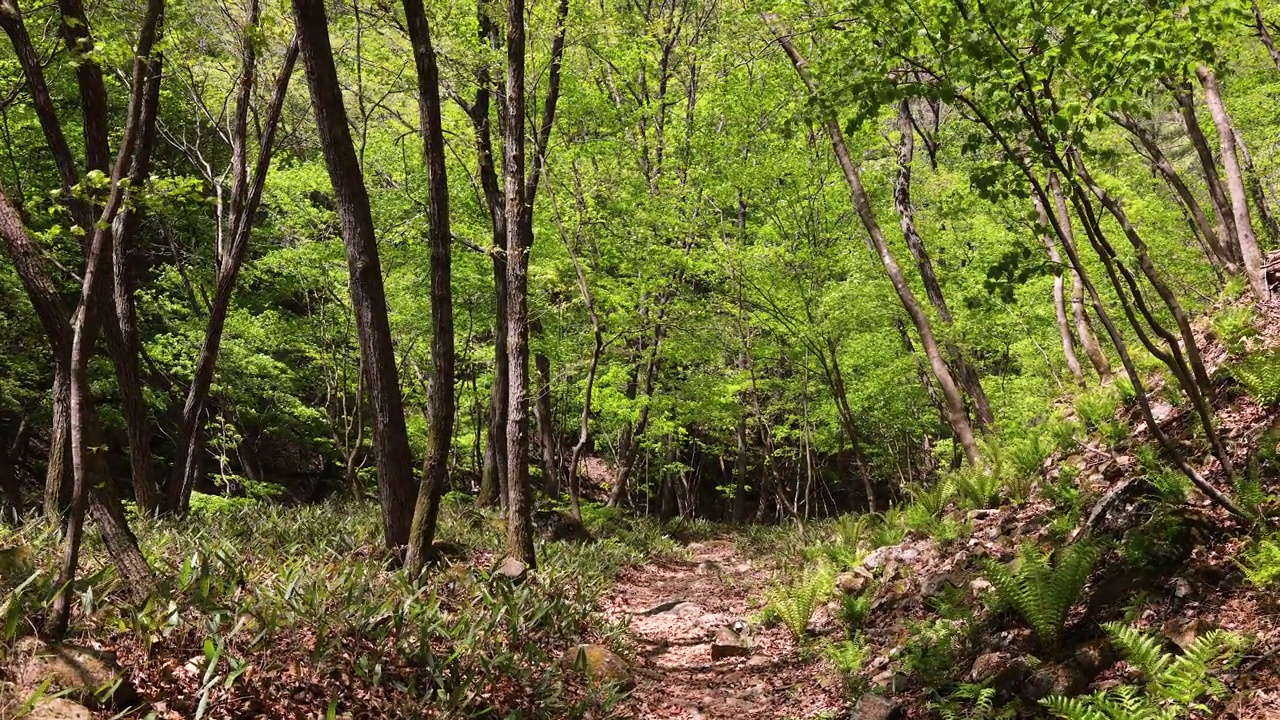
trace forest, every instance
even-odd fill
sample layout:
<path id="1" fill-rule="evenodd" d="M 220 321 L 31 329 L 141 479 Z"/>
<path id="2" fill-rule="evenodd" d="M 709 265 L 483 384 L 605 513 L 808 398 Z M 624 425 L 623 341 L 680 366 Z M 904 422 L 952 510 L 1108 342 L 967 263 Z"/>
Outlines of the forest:
<path id="1" fill-rule="evenodd" d="M 748 718 L 1164 720 L 1280 718 L 1280 6 L 1258 0 L 230 0 L 0 0 L 0 718 Z"/>

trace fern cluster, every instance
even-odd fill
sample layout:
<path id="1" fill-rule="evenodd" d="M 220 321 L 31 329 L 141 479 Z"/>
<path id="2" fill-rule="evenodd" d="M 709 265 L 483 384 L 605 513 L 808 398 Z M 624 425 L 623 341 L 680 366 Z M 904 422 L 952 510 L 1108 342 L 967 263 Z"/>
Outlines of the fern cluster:
<path id="1" fill-rule="evenodd" d="M 1244 386 L 1252 397 L 1260 404 L 1271 407 L 1280 403 L 1280 349 L 1251 354 L 1229 369 L 1232 376 Z"/>
<path id="2" fill-rule="evenodd" d="M 1253 584 L 1262 587 L 1280 583 L 1280 533 L 1261 540 L 1244 554 L 1243 560 L 1240 564 L 1246 576 Z"/>
<path id="3" fill-rule="evenodd" d="M 1103 551 L 1099 544 L 1086 541 L 1067 546 L 1061 550 L 1056 564 L 1050 564 L 1050 555 L 1032 547 L 1025 547 L 1020 554 L 1020 560 L 1015 570 L 989 558 L 983 562 L 987 577 L 1002 599 L 1019 613 L 1032 629 L 1041 643 L 1049 648 L 1059 645 L 1068 612 L 1080 596 L 1088 577 Z"/>
<path id="4" fill-rule="evenodd" d="M 1068 720 L 1179 720 L 1194 710 L 1206 709 L 1197 702 L 1205 696 L 1219 696 L 1226 690 L 1221 682 L 1209 674 L 1214 665 L 1228 665 L 1238 658 L 1247 643 L 1240 636 L 1220 630 L 1211 631 L 1199 637 L 1178 656 L 1163 651 L 1163 640 L 1156 635 L 1144 633 L 1121 623 L 1109 623 L 1104 626 L 1113 643 L 1145 678 L 1145 687 L 1126 686 L 1072 698 L 1054 696 L 1041 701 L 1055 716 Z"/>
<path id="5" fill-rule="evenodd" d="M 945 701 L 933 705 L 942 720 L 1003 720 L 1016 717 L 1016 705 L 1009 705 L 999 709 L 995 706 L 997 692 L 994 688 L 973 684 L 961 684 Z"/>
<path id="6" fill-rule="evenodd" d="M 806 579 L 793 585 L 781 589 L 772 596 L 768 608 L 788 629 L 797 640 L 802 639 L 806 635 L 809 623 L 816 608 L 832 591 L 833 579 L 829 569 L 821 568 Z"/>

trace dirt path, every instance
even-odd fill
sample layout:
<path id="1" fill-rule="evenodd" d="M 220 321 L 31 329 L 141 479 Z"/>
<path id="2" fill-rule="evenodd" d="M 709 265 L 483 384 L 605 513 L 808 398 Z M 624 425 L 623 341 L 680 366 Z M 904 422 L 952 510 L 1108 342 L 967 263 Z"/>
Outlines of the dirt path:
<path id="1" fill-rule="evenodd" d="M 692 560 L 668 561 L 642 566 L 622 576 L 604 603 L 605 612 L 614 619 L 628 619 L 635 646 L 636 688 L 630 701 L 636 718 L 719 720 L 812 718 L 824 712 L 837 712 L 845 707 L 835 675 L 815 651 L 804 658 L 788 631 L 781 627 L 769 629 L 753 625 L 749 633 L 751 648 L 749 655 L 712 660 L 712 643 L 720 629 L 751 618 L 764 599 L 771 573 L 737 554 L 731 541 L 717 540 L 688 546 Z"/>

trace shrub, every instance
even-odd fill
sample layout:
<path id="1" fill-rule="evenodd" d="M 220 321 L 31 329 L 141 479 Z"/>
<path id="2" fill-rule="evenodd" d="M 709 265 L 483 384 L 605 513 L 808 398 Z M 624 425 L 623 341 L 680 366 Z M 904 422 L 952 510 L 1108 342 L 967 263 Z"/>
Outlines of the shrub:
<path id="1" fill-rule="evenodd" d="M 1260 540 L 1245 552 L 1240 566 L 1251 583 L 1263 587 L 1280 583 L 1280 533 Z"/>
<path id="2" fill-rule="evenodd" d="M 987 578 L 995 588 L 1002 600 L 1015 609 L 1030 626 L 1041 643 L 1048 647 L 1056 647 L 1060 642 L 1067 614 L 1079 597 L 1094 566 L 1102 554 L 1101 546 L 1088 540 L 1061 548 L 1056 563 L 1050 564 L 1050 555 L 1030 546 L 1023 547 L 1015 570 L 990 558 L 983 559 Z"/>
<path id="3" fill-rule="evenodd" d="M 1239 354 L 1246 350 L 1249 340 L 1257 337 L 1258 333 L 1254 326 L 1257 315 L 1256 311 L 1250 306 L 1232 306 L 1221 311 L 1213 321 L 1213 328 L 1216 335 L 1231 354 Z"/>
<path id="4" fill-rule="evenodd" d="M 1229 369 L 1230 374 L 1247 389 L 1249 393 L 1259 404 L 1270 407 L 1280 404 L 1280 349 L 1251 354 Z"/>
<path id="5" fill-rule="evenodd" d="M 1075 406 L 1077 414 L 1088 430 L 1097 429 L 1102 423 L 1113 420 L 1120 408 L 1120 401 L 1117 392 L 1111 387 L 1104 386 L 1084 392 L 1077 396 Z"/>
<path id="6" fill-rule="evenodd" d="M 770 600 L 769 607 L 774 615 L 784 624 L 796 639 L 800 640 L 806 636 L 809 623 L 815 610 L 822 601 L 830 595 L 833 589 L 833 577 L 829 569 L 824 567 L 818 569 L 805 580 L 778 590 Z"/>
<path id="7" fill-rule="evenodd" d="M 825 653 L 847 684 L 853 684 L 865 664 L 869 651 L 868 647 L 861 636 L 831 643 L 825 646 Z"/>

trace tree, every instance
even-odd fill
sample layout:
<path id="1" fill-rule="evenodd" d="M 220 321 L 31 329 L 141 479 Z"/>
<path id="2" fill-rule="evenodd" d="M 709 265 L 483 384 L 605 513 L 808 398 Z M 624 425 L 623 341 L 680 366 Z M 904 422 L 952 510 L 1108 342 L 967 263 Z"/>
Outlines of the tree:
<path id="1" fill-rule="evenodd" d="M 377 464 L 379 499 L 382 510 L 386 546 L 396 548 L 408 544 L 414 506 L 415 486 L 398 373 L 374 225 L 361 167 L 355 153 L 332 52 L 323 2 L 319 0 L 293 0 L 292 5 L 320 140 L 333 189 L 348 258 L 350 294 L 357 324 L 360 350 L 370 398 L 370 417 Z"/>

